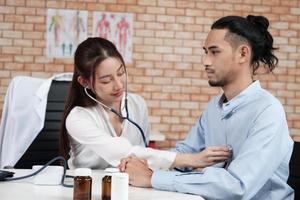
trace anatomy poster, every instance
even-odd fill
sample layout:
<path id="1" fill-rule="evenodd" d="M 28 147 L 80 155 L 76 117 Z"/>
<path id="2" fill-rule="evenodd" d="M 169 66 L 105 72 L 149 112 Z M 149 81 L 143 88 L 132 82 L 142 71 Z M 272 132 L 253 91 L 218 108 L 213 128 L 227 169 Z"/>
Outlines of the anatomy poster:
<path id="1" fill-rule="evenodd" d="M 93 35 L 96 37 L 100 37 L 105 38 L 109 40 L 115 44 L 119 51 L 122 55 L 125 62 L 132 62 L 132 53 L 133 19 L 133 15 L 128 13 L 123 13 L 103 12 L 93 12 Z"/>
<path id="2" fill-rule="evenodd" d="M 80 42 L 87 38 L 87 20 L 88 12 L 86 11 L 73 10 L 57 9 L 48 9 L 47 18 L 47 52 L 46 50 L 47 57 L 62 58 L 72 58 L 77 47 Z"/>

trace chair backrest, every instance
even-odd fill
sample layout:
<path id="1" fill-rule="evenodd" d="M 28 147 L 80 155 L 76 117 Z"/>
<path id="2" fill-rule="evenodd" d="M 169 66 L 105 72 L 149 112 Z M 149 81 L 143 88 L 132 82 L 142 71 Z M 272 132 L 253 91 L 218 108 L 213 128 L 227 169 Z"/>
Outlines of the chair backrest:
<path id="1" fill-rule="evenodd" d="M 64 106 L 68 93 L 70 81 L 59 81 L 53 80 L 48 94 L 44 126 L 41 131 L 23 155 L 18 161 L 14 167 L 17 168 L 21 168 L 25 169 L 32 168 L 33 165 L 43 165 L 55 157 L 59 155 L 59 141 L 60 125 L 64 108 Z M 53 164 L 59 164 L 58 162 Z"/>
<path id="2" fill-rule="evenodd" d="M 300 199 L 300 142 L 294 142 L 294 146 L 293 151 L 289 165 L 290 175 L 289 174 L 288 184 L 294 189 L 295 193 L 295 199 Z"/>

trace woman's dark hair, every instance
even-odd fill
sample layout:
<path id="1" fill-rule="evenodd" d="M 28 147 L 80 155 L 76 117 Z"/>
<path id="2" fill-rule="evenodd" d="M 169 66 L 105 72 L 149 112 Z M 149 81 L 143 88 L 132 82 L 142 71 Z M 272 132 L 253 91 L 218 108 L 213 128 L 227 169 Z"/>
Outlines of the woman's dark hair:
<path id="1" fill-rule="evenodd" d="M 92 88 L 93 88 L 95 77 L 95 71 L 98 66 L 106 59 L 112 57 L 117 59 L 121 61 L 124 66 L 125 66 L 124 60 L 113 43 L 105 39 L 97 37 L 89 38 L 84 41 L 80 43 L 75 52 L 74 59 L 74 69 L 72 81 L 70 86 L 69 93 L 68 97 L 66 101 L 62 120 L 60 134 L 60 152 L 67 160 L 70 148 L 69 140 L 65 124 L 68 115 L 72 109 L 76 106 L 89 107 L 97 104 L 85 94 L 84 88 L 78 81 L 79 76 L 87 80 L 92 80 Z M 90 90 L 89 90 L 91 95 L 95 97 Z"/>
<path id="2" fill-rule="evenodd" d="M 252 55 L 250 63 L 253 67 L 253 75 L 256 71 L 259 68 L 261 63 L 263 63 L 264 67 L 267 67 L 270 73 L 275 68 L 278 62 L 278 58 L 274 55 L 273 51 L 277 49 L 273 47 L 273 38 L 269 32 L 268 33 L 269 22 L 267 18 L 263 16 L 258 16 L 248 15 L 246 18 L 237 16 L 228 16 L 221 18 L 214 23 L 211 27 L 211 29 L 229 29 L 225 36 L 225 40 L 227 40 L 233 45 L 237 45 L 237 43 L 246 42 L 249 44 L 252 50 Z"/>

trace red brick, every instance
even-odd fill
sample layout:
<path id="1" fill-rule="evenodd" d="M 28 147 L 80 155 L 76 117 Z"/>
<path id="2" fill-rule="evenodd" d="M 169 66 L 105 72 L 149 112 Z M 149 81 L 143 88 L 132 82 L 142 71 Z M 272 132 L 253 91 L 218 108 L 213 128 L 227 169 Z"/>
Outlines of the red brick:
<path id="1" fill-rule="evenodd" d="M 163 60 L 168 61 L 177 62 L 181 62 L 182 60 L 182 56 L 180 55 L 170 54 L 167 54 L 163 55 Z"/>
<path id="2" fill-rule="evenodd" d="M 134 82 L 137 83 L 144 83 L 142 84 L 148 83 L 152 83 L 152 78 L 150 77 L 141 76 L 137 77 L 133 77 Z"/>
<path id="3" fill-rule="evenodd" d="M 219 17 L 219 18 L 223 16 L 223 12 L 222 11 L 212 10 L 206 10 L 205 12 L 205 16 L 208 17 Z"/>
<path id="4" fill-rule="evenodd" d="M 4 69 L 9 70 L 15 70 L 13 71 L 19 70 L 23 70 L 24 68 L 24 64 L 22 63 L 5 63 L 4 68 Z"/>
<path id="5" fill-rule="evenodd" d="M 9 46 L 13 44 L 12 43 L 13 39 L 4 38 L 0 38 L 0 45 L 1 47 L 5 46 Z"/>
<path id="6" fill-rule="evenodd" d="M 39 48 L 35 48 L 25 47 L 23 49 L 23 55 L 41 55 L 43 53 L 43 49 Z"/>
<path id="7" fill-rule="evenodd" d="M 43 64 L 39 64 L 31 63 L 29 64 L 25 64 L 24 70 L 25 68 L 25 70 L 36 71 L 43 71 L 44 69 L 44 65 Z"/>
<path id="8" fill-rule="evenodd" d="M 7 77 L 5 78 L 10 77 L 10 71 L 8 70 L 1 70 L 0 72 L 0 76 L 1 78 L 5 77 Z"/>
<path id="9" fill-rule="evenodd" d="M 156 116 L 158 117 L 152 117 L 154 116 L 150 117 L 152 116 L 149 117 L 149 121 L 152 125 L 152 123 L 161 123 L 161 117 Z"/>
<path id="10" fill-rule="evenodd" d="M 89 11 L 104 11 L 106 10 L 106 6 L 105 4 L 95 3 L 87 3 L 86 9 Z"/>
<path id="11" fill-rule="evenodd" d="M 126 11 L 127 12 L 142 13 L 146 13 L 146 7 L 144 6 L 128 5 L 127 4 Z"/>
<path id="12" fill-rule="evenodd" d="M 296 15 L 284 14 L 282 15 L 280 15 L 280 21 L 297 22 L 296 23 L 298 22 L 298 17 Z"/>
<path id="13" fill-rule="evenodd" d="M 177 31 L 175 34 L 175 38 L 182 39 L 193 39 L 193 33 L 191 32 L 181 32 Z"/>
<path id="14" fill-rule="evenodd" d="M 106 6 L 107 10 L 107 11 L 112 12 L 125 12 L 126 10 L 126 9 L 125 5 L 120 5 L 110 4 Z"/>
<path id="15" fill-rule="evenodd" d="M 147 106 L 150 108 L 155 107 L 159 107 L 160 101 L 158 100 L 147 100 Z M 149 93 L 147 92 L 147 94 L 151 94 Z"/>
<path id="16" fill-rule="evenodd" d="M 5 54 L 16 54 L 14 55 L 22 54 L 22 48 L 20 47 L 3 46 L 2 49 L 2 53 Z"/>
<path id="17" fill-rule="evenodd" d="M 63 72 L 63 65 L 49 64 L 45 64 L 45 71 L 48 72 Z"/>
<path id="18" fill-rule="evenodd" d="M 172 8 L 167 8 L 166 12 L 168 16 L 169 15 L 173 15 L 177 16 L 180 15 L 184 15 L 185 14 L 185 10 L 184 9 Z"/>
<path id="19" fill-rule="evenodd" d="M 291 30 L 280 30 L 279 34 L 281 35 L 279 36 L 288 37 L 296 37 L 297 35 L 297 31 Z"/>
<path id="20" fill-rule="evenodd" d="M 170 94 L 166 93 L 157 92 L 153 92 L 151 97 L 153 98 L 151 99 L 162 100 L 169 100 L 170 98 Z"/>
<path id="21" fill-rule="evenodd" d="M 11 6 L 0 6 L 0 13 L 5 14 L 15 14 L 15 7 Z"/>
<path id="22" fill-rule="evenodd" d="M 147 8 L 146 13 L 153 14 L 162 14 L 162 15 L 166 13 L 166 8 L 162 7 L 155 7 L 147 6 Z"/>
<path id="23" fill-rule="evenodd" d="M 12 55 L 8 55 L 0 54 L 0 62 L 12 62 L 13 60 L 13 56 Z"/>
<path id="24" fill-rule="evenodd" d="M 35 8 L 25 7 L 16 7 L 16 14 L 32 15 L 35 15 L 36 14 L 36 10 Z"/>
<path id="25" fill-rule="evenodd" d="M 196 3 L 196 7 L 202 9 L 202 10 L 213 9 L 214 7 L 214 3 L 203 1 L 205 2 L 198 2 Z"/>
<path id="26" fill-rule="evenodd" d="M 167 23 L 166 25 L 165 23 L 165 30 L 181 31 L 183 31 L 184 27 L 184 25 L 183 24 L 173 23 L 169 24 L 171 23 Z"/>
<path id="27" fill-rule="evenodd" d="M 168 85 L 164 85 L 162 89 L 163 92 L 176 93 L 180 92 L 180 86 Z"/>
<path id="28" fill-rule="evenodd" d="M 45 23 L 45 17 L 43 16 L 25 16 L 25 22 L 28 23 Z"/>
<path id="29" fill-rule="evenodd" d="M 14 24 L 15 26 L 15 30 L 28 31 L 33 31 L 33 24 L 27 23 L 16 23 Z"/>
<path id="30" fill-rule="evenodd" d="M 223 3 L 217 3 L 215 7 L 217 10 L 231 11 L 235 10 L 234 9 L 233 10 L 234 6 L 233 4 Z"/>
<path id="31" fill-rule="evenodd" d="M 189 101 L 190 99 L 190 95 L 186 94 L 178 93 L 173 93 L 175 94 L 171 94 L 171 99 L 174 100 L 185 101 Z"/>
<path id="32" fill-rule="evenodd" d="M 31 72 L 27 71 L 11 71 L 11 75 L 12 77 L 19 76 L 30 76 L 31 74 Z"/>
<path id="33" fill-rule="evenodd" d="M 34 31 L 41 32 L 45 31 L 46 29 L 46 24 L 34 24 Z"/>
<path id="34" fill-rule="evenodd" d="M 172 0 L 158 0 L 158 4 L 157 2 L 158 7 L 162 6 L 163 7 L 175 7 L 176 3 L 175 5 L 176 2 Z"/>
<path id="35" fill-rule="evenodd" d="M 180 120 L 180 118 L 178 117 L 162 117 L 162 122 L 164 123 L 166 123 L 169 124 L 167 123 L 172 124 L 179 124 Z"/>
<path id="36" fill-rule="evenodd" d="M 269 6 L 254 6 L 253 9 L 254 12 L 261 13 L 266 13 L 271 12 L 271 7 Z"/>
<path id="37" fill-rule="evenodd" d="M 10 38 L 21 38 L 22 36 L 22 32 L 20 31 L 3 31 L 3 37 Z"/>
<path id="38" fill-rule="evenodd" d="M 149 92 L 160 92 L 162 90 L 162 86 L 158 85 L 144 85 L 144 91 Z M 151 99 L 157 99 L 159 98 L 154 98 L 154 96 L 151 97 L 153 98 Z M 156 93 L 152 93 L 152 95 L 154 95 Z"/>
<path id="39" fill-rule="evenodd" d="M 81 10 L 86 10 L 86 3 L 84 2 L 67 2 L 66 7 L 64 8 L 68 9 Z"/>
<path id="40" fill-rule="evenodd" d="M 15 62 L 26 63 L 33 62 L 33 56 L 18 55 L 16 55 L 15 57 L 14 55 L 14 60 Z"/>
<path id="41" fill-rule="evenodd" d="M 49 0 L 45 2 L 47 3 L 46 7 L 51 8 L 64 9 L 66 6 L 66 2 L 64 1 L 55 1 Z"/>
<path id="42" fill-rule="evenodd" d="M 135 35 L 137 36 L 150 37 L 154 37 L 154 31 L 152 30 L 135 30 Z"/>
<path id="43" fill-rule="evenodd" d="M 162 46 L 155 46 L 155 52 L 158 53 L 172 53 L 173 52 L 173 48 L 172 47 Z"/>
<path id="44" fill-rule="evenodd" d="M 144 59 L 148 61 L 149 59 L 149 61 L 153 60 L 158 61 L 162 60 L 162 55 L 161 54 L 153 53 L 145 53 L 144 55 Z"/>
<path id="45" fill-rule="evenodd" d="M 23 33 L 23 37 L 26 39 L 41 39 L 45 38 L 43 36 L 45 35 L 43 35 L 44 33 L 43 32 L 31 31 L 24 31 Z"/>
<path id="46" fill-rule="evenodd" d="M 12 15 L 5 15 L 5 17 L 4 21 L 7 22 L 24 22 L 24 16 L 22 15 L 18 15 L 14 14 Z"/>
<path id="47" fill-rule="evenodd" d="M 252 5 L 242 4 L 234 4 L 233 7 L 234 5 L 234 10 L 242 11 L 247 12 L 251 12 L 253 10 L 253 6 Z"/>
<path id="48" fill-rule="evenodd" d="M 7 0 L 6 3 L 6 5 L 13 6 L 24 6 L 25 4 L 25 0 Z"/>
<path id="49" fill-rule="evenodd" d="M 143 0 L 139 0 L 137 3 L 138 5 L 151 6 L 156 6 L 156 4 L 157 6 L 156 1 Z"/>
<path id="50" fill-rule="evenodd" d="M 164 28 L 164 24 L 163 23 L 155 22 L 146 22 L 146 29 L 148 29 L 152 30 L 150 29 L 155 30 L 163 30 Z"/>
<path id="51" fill-rule="evenodd" d="M 175 21 L 175 16 L 161 15 L 157 15 L 156 20 L 159 22 L 174 23 Z"/>
<path id="52" fill-rule="evenodd" d="M 155 77 L 163 75 L 163 70 L 159 69 L 146 69 L 145 74 L 147 76 L 157 76 Z"/>
<path id="53" fill-rule="evenodd" d="M 53 74 L 49 72 L 34 72 L 33 70 L 32 75 L 34 77 L 44 78 L 48 78 L 52 76 L 53 76 Z"/>

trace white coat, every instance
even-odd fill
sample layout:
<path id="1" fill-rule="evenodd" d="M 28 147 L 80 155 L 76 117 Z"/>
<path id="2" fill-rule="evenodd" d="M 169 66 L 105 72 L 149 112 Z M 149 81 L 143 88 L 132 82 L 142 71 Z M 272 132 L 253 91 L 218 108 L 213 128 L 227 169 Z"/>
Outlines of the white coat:
<path id="1" fill-rule="evenodd" d="M 34 78 L 35 77 L 18 76 L 13 78 L 9 86 L 5 97 L 0 128 L 0 168 L 9 167 L 13 167 L 24 153 L 44 126 L 45 114 L 47 102 L 47 98 L 50 87 L 53 80 L 66 80 L 70 81 L 72 77 L 72 73 L 65 73 L 56 75 L 48 79 Z"/>

